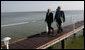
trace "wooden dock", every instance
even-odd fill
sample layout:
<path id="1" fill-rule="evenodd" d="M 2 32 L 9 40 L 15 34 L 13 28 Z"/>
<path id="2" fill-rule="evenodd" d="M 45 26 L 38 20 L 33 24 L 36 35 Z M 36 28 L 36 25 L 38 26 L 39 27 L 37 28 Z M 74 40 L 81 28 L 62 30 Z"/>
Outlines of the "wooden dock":
<path id="1" fill-rule="evenodd" d="M 84 21 L 78 21 L 80 22 L 76 22 L 75 25 L 75 31 L 73 27 L 74 27 L 74 24 L 71 24 L 63 27 L 63 32 L 59 34 L 58 34 L 55 36 L 54 37 L 48 36 L 46 32 L 43 32 L 32 36 L 21 39 L 18 40 L 13 42 L 9 43 L 9 48 L 12 49 L 45 49 L 59 42 L 72 35 L 84 28 Z M 6 49 L 6 46 L 4 45 L 0 46 L 4 49 Z M 57 29 L 55 29 L 54 33 L 57 33 Z"/>

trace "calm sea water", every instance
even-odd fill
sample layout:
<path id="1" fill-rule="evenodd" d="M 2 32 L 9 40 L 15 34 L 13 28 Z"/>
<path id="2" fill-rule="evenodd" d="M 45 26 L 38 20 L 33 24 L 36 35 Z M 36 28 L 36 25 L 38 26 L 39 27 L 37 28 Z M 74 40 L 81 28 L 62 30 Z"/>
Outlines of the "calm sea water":
<path id="1" fill-rule="evenodd" d="M 10 13 L 1 13 L 1 38 L 7 37 L 11 37 L 13 39 L 10 41 L 15 41 L 15 40 L 30 36 L 35 34 L 39 34 L 38 33 L 46 30 L 46 24 L 44 20 L 45 20 L 46 12 L 10 12 L 12 13 L 8 12 Z M 63 26 L 73 23 L 79 21 L 84 20 L 84 11 L 80 10 L 78 11 L 63 11 L 65 12 L 65 16 L 66 20 Z M 52 25 L 52 27 L 56 28 L 54 27 L 56 27 L 56 23 L 54 22 Z M 55 15 L 55 12 L 52 13 Z"/>

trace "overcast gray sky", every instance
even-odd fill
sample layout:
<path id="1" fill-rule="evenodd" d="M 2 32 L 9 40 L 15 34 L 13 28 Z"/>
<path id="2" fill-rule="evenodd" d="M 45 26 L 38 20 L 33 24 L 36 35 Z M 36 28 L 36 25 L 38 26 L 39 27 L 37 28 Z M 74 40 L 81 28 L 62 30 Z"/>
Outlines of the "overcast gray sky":
<path id="1" fill-rule="evenodd" d="M 27 11 L 25 12 L 30 11 L 47 11 L 48 8 L 50 8 L 54 11 L 58 6 L 61 6 L 62 10 L 84 10 L 84 1 L 1 1 L 1 12 L 23 12 Z"/>

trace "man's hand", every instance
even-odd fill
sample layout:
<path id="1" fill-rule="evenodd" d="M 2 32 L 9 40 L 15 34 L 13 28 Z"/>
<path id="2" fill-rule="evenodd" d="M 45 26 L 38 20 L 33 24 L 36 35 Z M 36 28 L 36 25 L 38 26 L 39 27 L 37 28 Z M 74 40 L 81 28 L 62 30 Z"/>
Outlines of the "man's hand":
<path id="1" fill-rule="evenodd" d="M 65 22 L 65 19 L 63 19 L 63 22 Z"/>

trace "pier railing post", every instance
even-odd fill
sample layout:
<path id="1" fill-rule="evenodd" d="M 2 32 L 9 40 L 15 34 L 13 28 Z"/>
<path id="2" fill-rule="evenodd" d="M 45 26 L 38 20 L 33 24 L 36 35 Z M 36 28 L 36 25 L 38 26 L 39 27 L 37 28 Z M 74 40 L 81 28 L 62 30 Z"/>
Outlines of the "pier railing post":
<path id="1" fill-rule="evenodd" d="M 75 26 L 76 26 L 75 20 L 72 15 L 72 22 L 74 22 L 73 27 L 73 34 L 74 32 L 73 37 L 77 36 L 76 35 L 76 33 L 74 33 L 76 28 Z"/>
<path id="2" fill-rule="evenodd" d="M 84 36 L 84 27 L 83 29 L 83 38 Z"/>
<path id="3" fill-rule="evenodd" d="M 64 38 L 61 42 L 61 45 L 62 49 L 65 49 L 65 40 Z"/>
<path id="4" fill-rule="evenodd" d="M 76 33 L 74 33 L 74 39 L 76 37 Z"/>
<path id="5" fill-rule="evenodd" d="M 48 47 L 50 48 L 46 48 L 48 49 L 52 49 L 52 46 Z"/>

